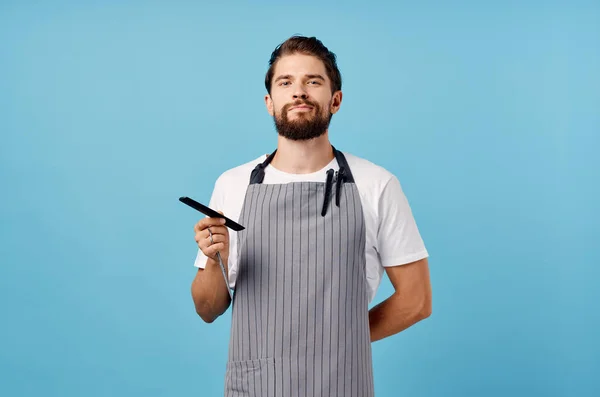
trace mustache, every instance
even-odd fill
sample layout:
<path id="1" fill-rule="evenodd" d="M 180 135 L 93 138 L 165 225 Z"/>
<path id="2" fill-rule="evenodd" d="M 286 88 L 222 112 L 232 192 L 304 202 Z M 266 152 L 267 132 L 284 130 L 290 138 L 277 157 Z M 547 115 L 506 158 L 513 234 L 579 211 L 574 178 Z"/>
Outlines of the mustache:
<path id="1" fill-rule="evenodd" d="M 297 101 L 285 105 L 284 108 L 285 111 L 289 110 L 292 107 L 302 105 L 306 105 L 311 106 L 315 108 L 318 108 L 318 105 L 308 100 L 297 100 Z"/>

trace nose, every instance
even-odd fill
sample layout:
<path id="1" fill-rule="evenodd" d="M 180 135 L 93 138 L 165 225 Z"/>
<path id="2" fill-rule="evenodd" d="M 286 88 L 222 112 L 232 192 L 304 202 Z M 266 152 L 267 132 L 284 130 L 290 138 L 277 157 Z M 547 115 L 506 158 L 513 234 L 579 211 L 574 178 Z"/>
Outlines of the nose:
<path id="1" fill-rule="evenodd" d="M 293 94 L 293 98 L 296 99 L 300 98 L 303 99 L 307 99 L 308 97 L 308 95 L 306 91 L 304 86 L 301 84 L 299 84 L 295 86 Z"/>

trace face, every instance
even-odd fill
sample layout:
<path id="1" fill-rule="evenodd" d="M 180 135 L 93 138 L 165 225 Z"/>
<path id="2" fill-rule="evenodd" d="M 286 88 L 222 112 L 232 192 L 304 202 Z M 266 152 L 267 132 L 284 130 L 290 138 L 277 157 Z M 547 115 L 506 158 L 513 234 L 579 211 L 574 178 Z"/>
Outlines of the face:
<path id="1" fill-rule="evenodd" d="M 341 104 L 342 95 L 341 91 L 332 93 L 331 86 L 324 64 L 314 56 L 299 54 L 283 56 L 276 62 L 271 88 L 271 94 L 265 96 L 265 102 L 269 113 L 273 117 L 278 133 L 282 136 L 292 140 L 308 140 L 321 136 L 327 131 L 331 116 L 337 112 Z"/>

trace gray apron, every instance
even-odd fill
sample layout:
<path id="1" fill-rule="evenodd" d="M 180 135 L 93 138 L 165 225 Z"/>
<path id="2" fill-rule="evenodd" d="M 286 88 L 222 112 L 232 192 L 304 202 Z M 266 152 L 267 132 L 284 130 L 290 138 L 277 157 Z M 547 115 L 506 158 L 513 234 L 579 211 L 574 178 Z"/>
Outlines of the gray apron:
<path id="1" fill-rule="evenodd" d="M 344 155 L 332 147 L 341 170 L 336 173 L 330 168 L 325 182 L 297 182 L 285 184 L 262 184 L 264 169 L 274 157 L 275 151 L 252 172 L 240 218 L 246 229 L 238 233 L 238 271 L 232 309 L 232 324 L 225 381 L 225 397 L 318 397 L 368 397 L 374 394 L 368 312 L 365 247 L 365 226 L 359 193 Z"/>

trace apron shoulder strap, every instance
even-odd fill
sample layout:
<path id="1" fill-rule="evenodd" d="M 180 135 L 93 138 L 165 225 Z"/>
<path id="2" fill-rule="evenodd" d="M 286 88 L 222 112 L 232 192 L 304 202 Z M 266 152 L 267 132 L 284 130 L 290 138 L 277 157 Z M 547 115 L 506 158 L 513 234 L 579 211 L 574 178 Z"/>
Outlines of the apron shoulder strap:
<path id="1" fill-rule="evenodd" d="M 266 160 L 261 163 L 257 164 L 257 165 L 253 170 L 251 173 L 250 180 L 249 184 L 260 184 L 263 182 L 264 178 L 265 175 L 264 170 L 272 160 L 277 150 L 276 150 L 268 156 Z"/>
<path id="2" fill-rule="evenodd" d="M 343 153 L 339 151 L 332 146 L 334 153 L 336 159 L 340 168 L 341 173 L 343 181 L 344 182 L 354 183 L 354 179 L 348 163 Z"/>

